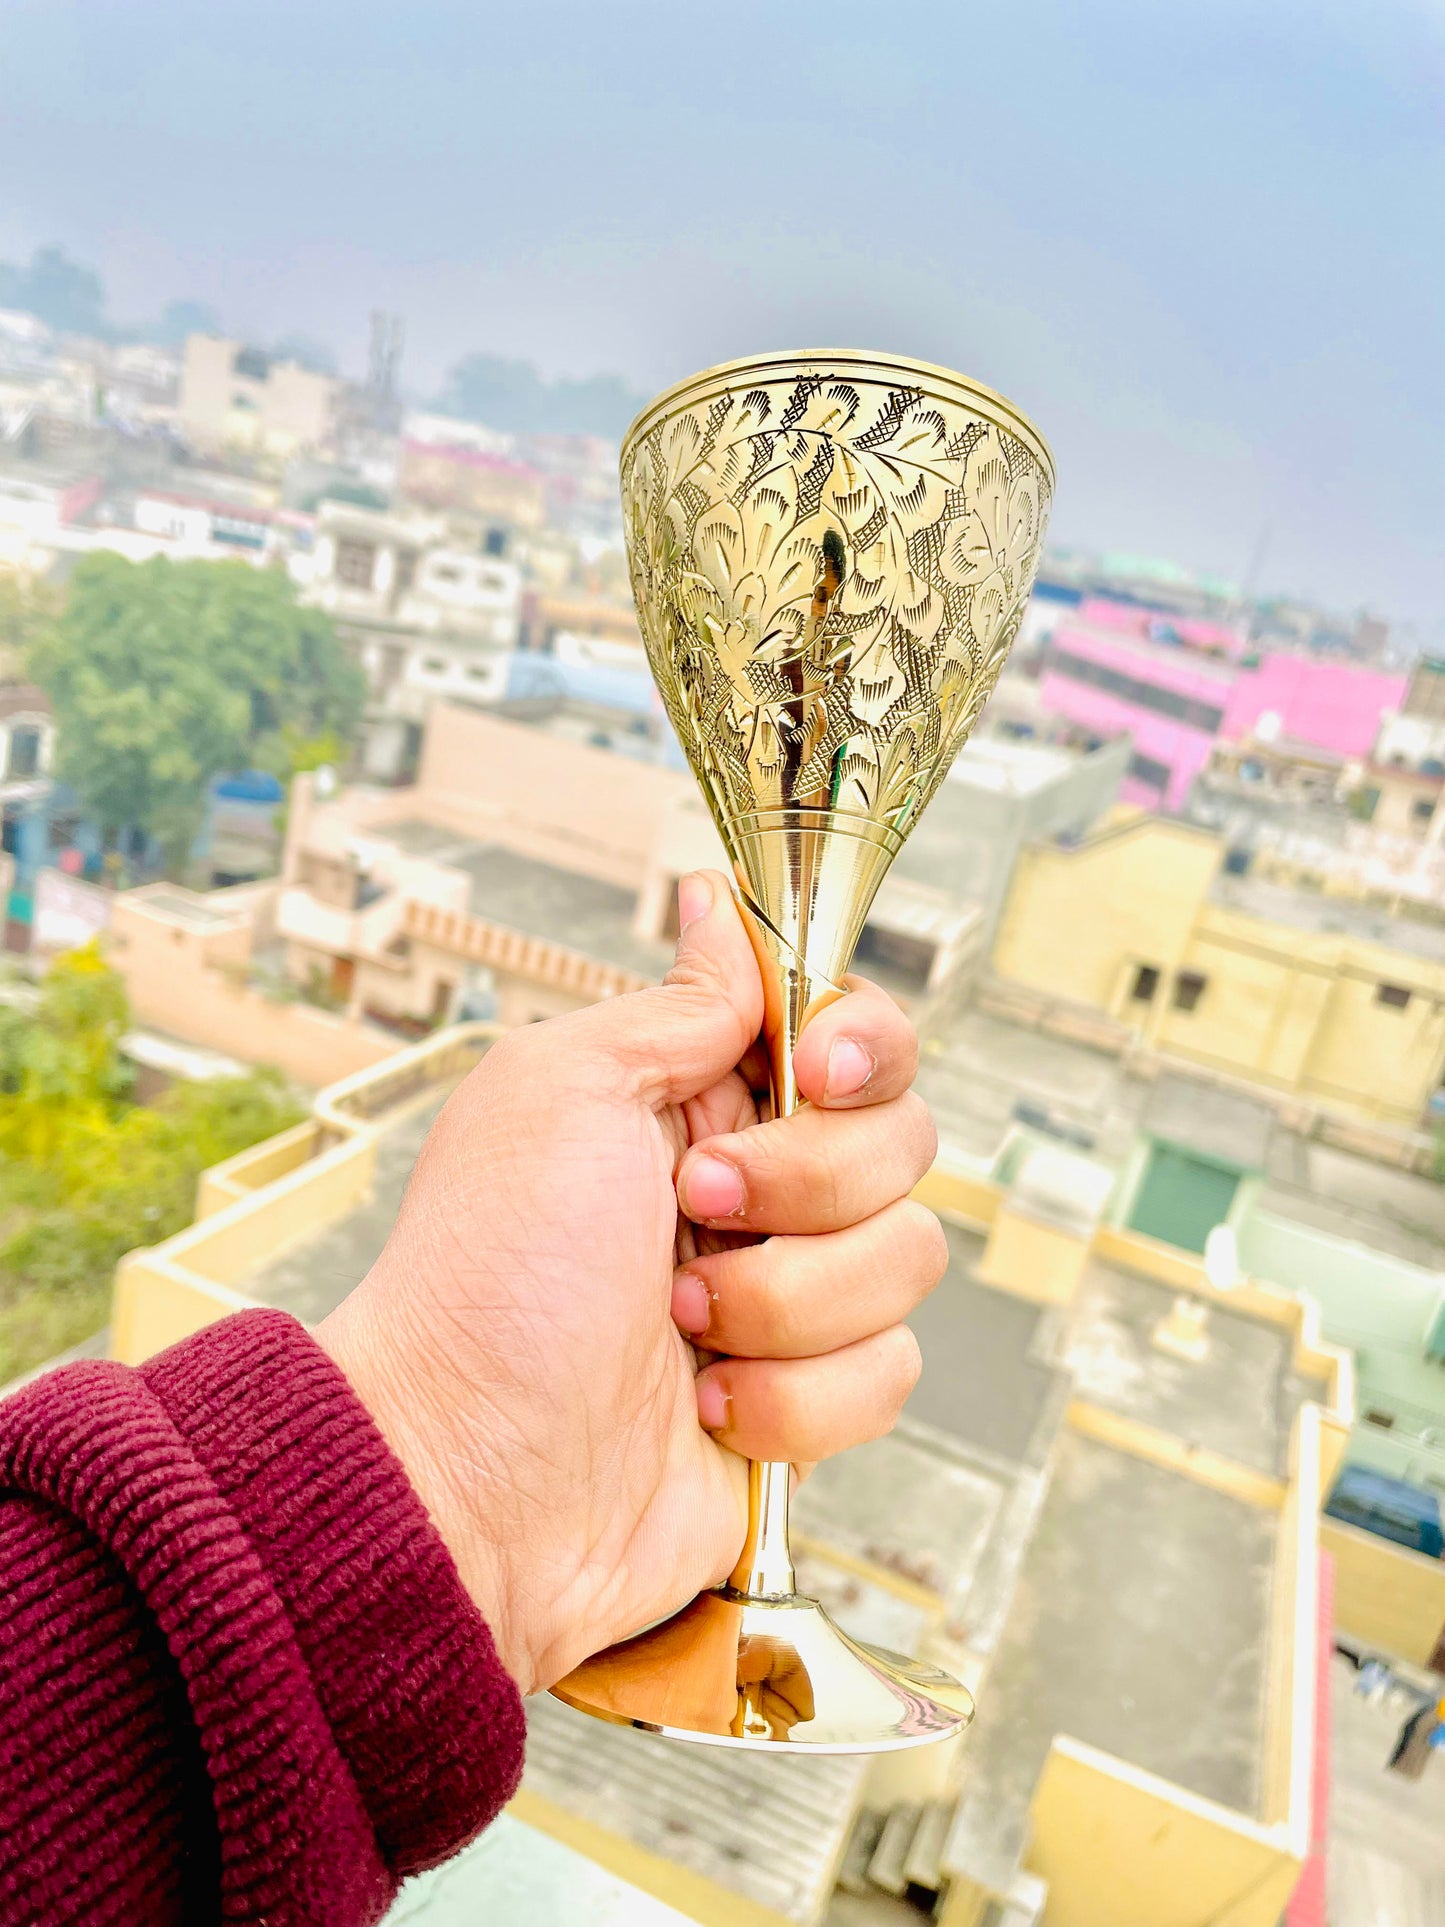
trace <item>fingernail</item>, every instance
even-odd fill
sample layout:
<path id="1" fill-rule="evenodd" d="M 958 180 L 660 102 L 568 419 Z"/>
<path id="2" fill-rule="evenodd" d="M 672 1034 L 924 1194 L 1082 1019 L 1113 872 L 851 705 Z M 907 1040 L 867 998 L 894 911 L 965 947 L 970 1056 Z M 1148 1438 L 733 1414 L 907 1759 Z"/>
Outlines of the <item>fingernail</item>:
<path id="1" fill-rule="evenodd" d="M 683 1331 L 691 1336 L 699 1336 L 706 1331 L 711 1321 L 713 1296 L 701 1277 L 694 1273 L 683 1271 L 675 1277 L 672 1289 L 672 1315 L 674 1323 Z"/>
<path id="2" fill-rule="evenodd" d="M 864 1089 L 876 1068 L 876 1060 L 859 1042 L 847 1037 L 839 1037 L 832 1045 L 829 1054 L 825 1086 L 825 1100 L 850 1096 Z"/>
<path id="3" fill-rule="evenodd" d="M 731 1396 L 716 1377 L 702 1376 L 696 1382 L 699 1421 L 703 1428 L 713 1432 L 724 1430 L 730 1421 Z"/>
<path id="4" fill-rule="evenodd" d="M 688 1215 L 696 1221 L 728 1218 L 741 1212 L 743 1204 L 743 1183 L 738 1169 L 719 1158 L 705 1155 L 697 1158 L 688 1167 L 684 1189 L 684 1204 Z"/>
<path id="5" fill-rule="evenodd" d="M 708 876 L 703 871 L 682 876 L 678 885 L 679 934 L 685 933 L 690 926 L 708 915 L 713 905 L 713 887 Z"/>

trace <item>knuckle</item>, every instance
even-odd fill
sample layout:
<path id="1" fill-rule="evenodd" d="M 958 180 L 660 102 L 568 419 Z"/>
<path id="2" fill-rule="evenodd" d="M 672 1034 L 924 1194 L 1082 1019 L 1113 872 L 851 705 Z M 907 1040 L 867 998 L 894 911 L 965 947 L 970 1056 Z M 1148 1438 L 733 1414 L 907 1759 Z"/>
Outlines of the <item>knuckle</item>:
<path id="1" fill-rule="evenodd" d="M 922 1356 L 916 1337 L 907 1325 L 899 1325 L 887 1334 L 887 1368 L 879 1373 L 880 1393 L 878 1435 L 884 1435 L 893 1429 L 922 1373 Z"/>
<path id="2" fill-rule="evenodd" d="M 750 1205 L 771 1216 L 785 1215 L 789 1230 L 837 1222 L 843 1187 L 838 1165 L 841 1152 L 838 1133 L 827 1126 L 828 1113 L 809 1112 L 767 1123 L 745 1137 L 746 1177 Z"/>
<path id="3" fill-rule="evenodd" d="M 917 1276 L 927 1290 L 931 1290 L 945 1275 L 950 1261 L 951 1253 L 944 1227 L 935 1212 L 915 1199 L 902 1200 L 898 1208 L 903 1236 L 911 1244 Z"/>
<path id="4" fill-rule="evenodd" d="M 829 1139 L 820 1137 L 810 1148 L 803 1162 L 801 1178 L 808 1204 L 807 1217 L 810 1222 L 835 1223 L 839 1221 L 843 1206 L 843 1190 L 836 1157 L 829 1152 Z"/>
<path id="5" fill-rule="evenodd" d="M 771 1351 L 781 1355 L 794 1355 L 804 1346 L 806 1318 L 802 1302 L 802 1292 L 790 1277 L 786 1244 L 776 1237 L 755 1248 L 758 1253 L 758 1279 L 754 1300 L 760 1341 Z"/>
<path id="6" fill-rule="evenodd" d="M 905 1324 L 896 1327 L 893 1345 L 900 1405 L 913 1390 L 921 1377 L 923 1366 L 921 1349 L 917 1337 L 910 1327 Z"/>
<path id="7" fill-rule="evenodd" d="M 900 1100 L 912 1167 L 920 1177 L 930 1168 L 937 1155 L 938 1141 L 937 1128 L 931 1111 L 924 1099 L 915 1092 L 908 1091 Z"/>

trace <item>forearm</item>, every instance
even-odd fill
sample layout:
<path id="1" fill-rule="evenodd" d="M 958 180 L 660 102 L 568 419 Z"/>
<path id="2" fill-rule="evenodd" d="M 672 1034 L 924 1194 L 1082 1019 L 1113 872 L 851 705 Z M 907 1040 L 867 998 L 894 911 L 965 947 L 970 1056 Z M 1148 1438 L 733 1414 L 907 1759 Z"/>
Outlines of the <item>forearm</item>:
<path id="1" fill-rule="evenodd" d="M 202 1333 L 137 1373 L 106 1365 L 69 1367 L 0 1406 L 0 1921 L 163 1922 L 226 1910 L 228 1918 L 350 1926 L 376 1918 L 405 1874 L 447 1856 L 486 1823 L 511 1791 L 521 1761 L 521 1703 L 403 1473 L 340 1373 L 291 1319 L 253 1312 Z"/>

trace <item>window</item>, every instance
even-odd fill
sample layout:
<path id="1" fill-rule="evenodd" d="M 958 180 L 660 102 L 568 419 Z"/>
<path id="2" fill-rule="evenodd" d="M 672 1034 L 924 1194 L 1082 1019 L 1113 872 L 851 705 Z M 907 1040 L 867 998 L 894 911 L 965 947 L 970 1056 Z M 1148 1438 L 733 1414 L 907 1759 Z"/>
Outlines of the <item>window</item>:
<path id="1" fill-rule="evenodd" d="M 472 665 L 467 668 L 466 673 L 468 679 L 478 682 L 487 682 L 491 676 L 491 670 L 486 666 Z"/>
<path id="2" fill-rule="evenodd" d="M 41 735 L 39 727 L 31 725 L 19 725 L 11 731 L 7 774 L 12 779 L 34 777 L 39 771 Z"/>
<path id="3" fill-rule="evenodd" d="M 506 533 L 504 529 L 494 527 L 487 530 L 483 539 L 482 550 L 487 556 L 500 557 L 505 553 L 506 543 Z"/>
<path id="4" fill-rule="evenodd" d="M 372 588 L 376 557 L 376 544 L 342 536 L 337 543 L 335 572 L 338 580 L 348 586 L 363 589 Z"/>
<path id="5" fill-rule="evenodd" d="M 434 657 L 427 657 L 422 660 L 421 665 L 423 673 L 430 675 L 444 675 L 448 673 L 449 666 L 445 659 Z"/>
<path id="6" fill-rule="evenodd" d="M 1157 992 L 1162 971 L 1157 967 L 1139 964 L 1136 968 L 1130 994 L 1131 1000 L 1151 1003 Z"/>
<path id="7" fill-rule="evenodd" d="M 1072 679 L 1120 697 L 1141 707 L 1211 734 L 1217 732 L 1223 720 L 1224 707 L 1186 696 L 1180 692 L 1148 682 L 1065 649 L 1054 648 L 1049 653 L 1047 665 Z"/>
<path id="8" fill-rule="evenodd" d="M 1364 1422 L 1381 1429 L 1393 1429 L 1395 1422 L 1395 1417 L 1393 1413 L 1376 1408 L 1367 1408 L 1363 1414 Z"/>
<path id="9" fill-rule="evenodd" d="M 1414 799 L 1411 806 L 1411 820 L 1418 823 L 1429 823 L 1434 814 L 1435 802 L 1430 796 Z"/>
<path id="10" fill-rule="evenodd" d="M 255 380 L 266 380 L 270 370 L 270 358 L 264 351 L 253 348 L 241 348 L 235 355 L 233 362 L 233 372 L 239 376 Z"/>
<path id="11" fill-rule="evenodd" d="M 418 555 L 417 551 L 409 549 L 399 549 L 396 554 L 394 584 L 397 591 L 405 591 L 411 588 L 415 580 Z"/>
<path id="12" fill-rule="evenodd" d="M 1168 787 L 1172 773 L 1169 765 L 1156 759 L 1137 753 L 1131 756 L 1128 767 L 1129 776 L 1162 794 Z"/>
<path id="13" fill-rule="evenodd" d="M 1192 971 L 1180 971 L 1176 976 L 1173 994 L 1173 1004 L 1176 1009 L 1186 1012 L 1192 1012 L 1196 1009 L 1209 980 L 1205 974 Z"/>
<path id="14" fill-rule="evenodd" d="M 461 581 L 461 575 L 459 569 L 453 565 L 435 565 L 432 570 L 432 578 L 434 582 L 452 585 Z"/>
<path id="15" fill-rule="evenodd" d="M 1375 1000 L 1377 1004 L 1399 1010 L 1405 1010 L 1410 1003 L 1412 993 L 1408 987 L 1386 982 L 1382 982 L 1377 985 Z"/>

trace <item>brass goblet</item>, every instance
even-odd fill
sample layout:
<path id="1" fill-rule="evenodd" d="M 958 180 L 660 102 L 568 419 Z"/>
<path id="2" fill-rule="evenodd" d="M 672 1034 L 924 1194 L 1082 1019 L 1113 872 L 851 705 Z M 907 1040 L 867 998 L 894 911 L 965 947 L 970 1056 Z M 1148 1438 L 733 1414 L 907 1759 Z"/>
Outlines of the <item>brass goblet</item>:
<path id="1" fill-rule="evenodd" d="M 775 1114 L 797 1108 L 792 1052 L 808 1016 L 837 996 L 875 894 L 917 816 L 944 778 L 997 679 L 1036 575 L 1054 480 L 1051 452 L 1029 421 L 1002 398 L 954 373 L 917 362 L 844 351 L 747 359 L 709 370 L 665 392 L 632 424 L 621 450 L 622 497 L 634 595 L 653 674 L 729 855 L 765 986 L 765 1025 Z M 731 1580 L 668 1621 L 589 1659 L 553 1689 L 567 1703 L 605 1719 L 717 1744 L 843 1752 L 888 1750 L 943 1738 L 973 1717 L 971 1695 L 944 1671 L 850 1640 L 796 1584 L 788 1546 L 789 1466 L 752 1464 L 747 1540 Z"/>

